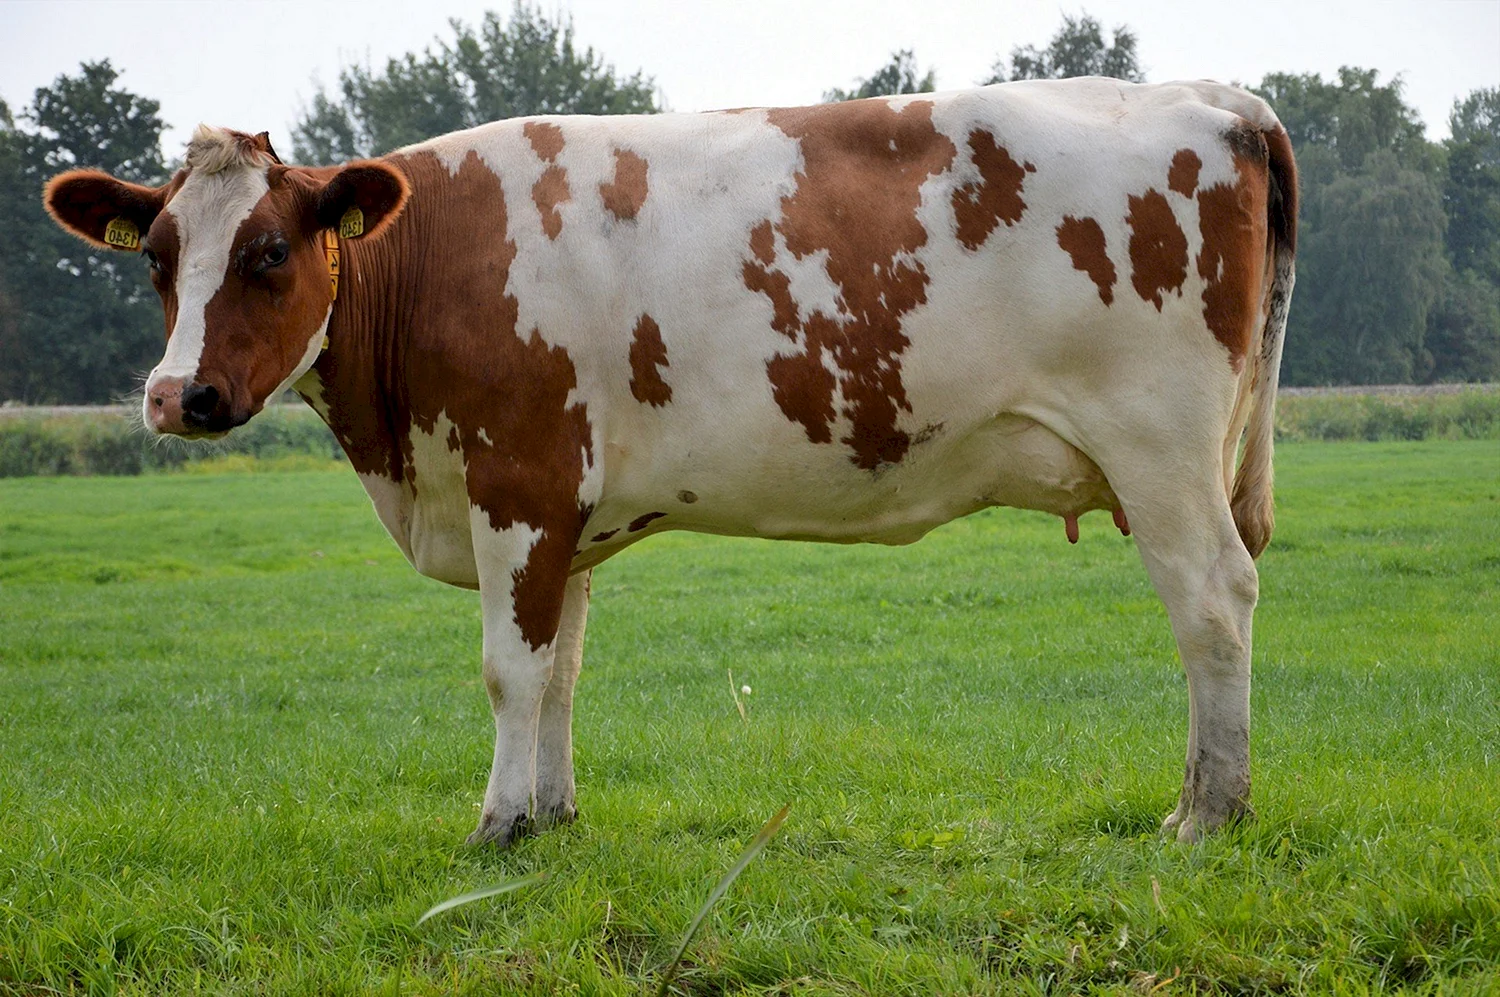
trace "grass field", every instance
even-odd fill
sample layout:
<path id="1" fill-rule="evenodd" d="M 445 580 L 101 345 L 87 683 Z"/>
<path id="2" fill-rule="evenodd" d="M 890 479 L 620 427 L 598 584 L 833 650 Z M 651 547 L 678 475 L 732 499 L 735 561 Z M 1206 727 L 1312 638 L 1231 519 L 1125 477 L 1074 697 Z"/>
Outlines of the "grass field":
<path id="1" fill-rule="evenodd" d="M 1178 993 L 1500 992 L 1500 455 L 1494 442 L 1432 442 L 1286 445 L 1278 449 L 1278 535 L 1261 562 L 1253 736 L 1256 820 L 1189 848 L 1155 836 L 1180 783 L 1188 700 L 1164 616 L 1131 545 L 1095 514 L 1071 548 L 1057 519 L 1002 509 L 974 516 L 903 550 L 775 544 L 671 534 L 645 542 L 598 569 L 576 720 L 580 821 L 501 853 L 465 848 L 488 770 L 492 728 L 479 674 L 478 597 L 418 578 L 379 528 L 351 472 L 0 480 L 0 994 L 648 994 L 693 912 L 764 819 L 790 801 L 787 826 L 711 914 L 675 987 L 685 994 Z M 413 925 L 427 907 L 454 894 L 544 870 L 546 882 Z M 740 720 L 726 670 L 753 689 Z"/>

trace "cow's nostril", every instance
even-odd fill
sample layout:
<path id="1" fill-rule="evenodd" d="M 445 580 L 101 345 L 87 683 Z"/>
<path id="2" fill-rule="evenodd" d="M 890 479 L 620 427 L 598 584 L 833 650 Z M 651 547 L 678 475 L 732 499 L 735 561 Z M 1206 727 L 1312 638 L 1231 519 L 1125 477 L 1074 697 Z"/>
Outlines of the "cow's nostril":
<path id="1" fill-rule="evenodd" d="M 160 396 L 154 396 L 152 400 L 155 407 L 158 408 L 162 408 L 164 404 L 164 399 Z"/>
<path id="2" fill-rule="evenodd" d="M 185 421 L 198 424 L 207 423 L 217 406 L 219 395 L 216 388 L 210 385 L 192 385 L 182 390 L 181 401 Z"/>

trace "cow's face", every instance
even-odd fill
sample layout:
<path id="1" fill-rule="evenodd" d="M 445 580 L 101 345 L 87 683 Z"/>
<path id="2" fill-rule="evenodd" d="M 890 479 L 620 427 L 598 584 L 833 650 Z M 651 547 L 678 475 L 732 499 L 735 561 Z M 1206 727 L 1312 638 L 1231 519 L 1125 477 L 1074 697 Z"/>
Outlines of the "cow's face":
<path id="1" fill-rule="evenodd" d="M 242 424 L 304 374 L 319 357 L 335 296 L 325 232 L 337 232 L 339 251 L 351 239 L 377 237 L 399 213 L 409 192 L 405 179 L 389 165 L 372 161 L 321 170 L 281 165 L 265 137 L 200 127 L 190 144 L 185 168 L 166 185 L 154 189 L 122 182 L 98 171 L 74 170 L 54 178 L 44 190 L 47 208 L 61 225 L 97 245 L 142 252 L 151 265 L 151 279 L 163 302 L 167 335 L 166 353 L 146 380 L 144 422 L 154 433 L 214 437 Z"/>

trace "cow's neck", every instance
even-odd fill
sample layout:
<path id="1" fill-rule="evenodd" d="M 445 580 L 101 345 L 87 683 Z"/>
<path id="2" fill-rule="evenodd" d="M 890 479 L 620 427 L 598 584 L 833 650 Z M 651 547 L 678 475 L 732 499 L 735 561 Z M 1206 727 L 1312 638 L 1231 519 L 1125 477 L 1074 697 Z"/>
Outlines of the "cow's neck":
<path id="1" fill-rule="evenodd" d="M 410 408 L 405 379 L 407 317 L 403 316 L 397 260 L 421 260 L 420 247 L 406 247 L 413 234 L 398 222 L 378 240 L 340 240 L 342 274 L 328 325 L 328 347 L 296 389 L 316 409 L 334 432 L 357 472 L 375 474 L 397 480 L 408 476 Z"/>

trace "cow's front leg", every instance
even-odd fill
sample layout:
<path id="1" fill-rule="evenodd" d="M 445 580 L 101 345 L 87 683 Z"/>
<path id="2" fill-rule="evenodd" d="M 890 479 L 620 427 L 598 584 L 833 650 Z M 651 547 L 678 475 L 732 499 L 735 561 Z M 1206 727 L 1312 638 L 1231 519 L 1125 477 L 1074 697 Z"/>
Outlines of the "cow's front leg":
<path id="1" fill-rule="evenodd" d="M 567 576 L 567 565 L 550 563 L 557 556 L 544 531 L 522 524 L 493 529 L 485 516 L 476 516 L 473 526 L 483 614 L 483 677 L 495 719 L 495 750 L 479 823 L 468 841 L 506 847 L 530 828 L 534 809 L 539 718 L 553 668 L 558 624 Z"/>
<path id="2" fill-rule="evenodd" d="M 572 746 L 571 719 L 574 686 L 581 668 L 584 634 L 589 602 L 591 571 L 570 577 L 566 590 L 551 676 L 543 701 L 538 732 L 535 813 L 536 821 L 541 825 L 572 822 L 576 815 Z"/>

